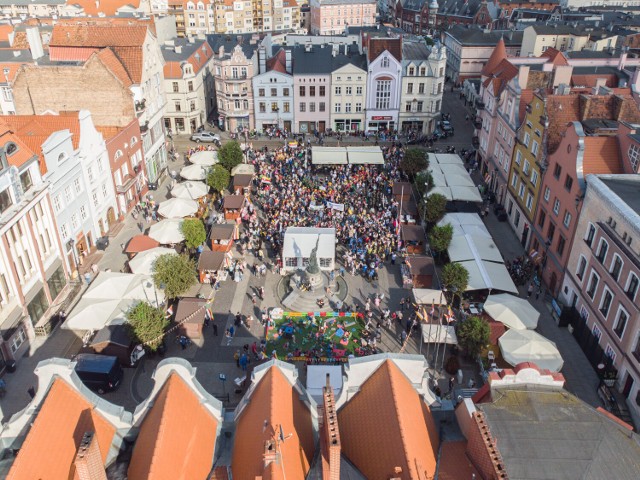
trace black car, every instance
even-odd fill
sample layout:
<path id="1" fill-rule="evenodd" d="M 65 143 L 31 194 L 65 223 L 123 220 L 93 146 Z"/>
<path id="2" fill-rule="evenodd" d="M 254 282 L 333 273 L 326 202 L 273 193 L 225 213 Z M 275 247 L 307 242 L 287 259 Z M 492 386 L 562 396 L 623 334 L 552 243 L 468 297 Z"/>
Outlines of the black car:
<path id="1" fill-rule="evenodd" d="M 100 394 L 117 389 L 122 381 L 123 375 L 123 370 L 117 357 L 97 354 L 80 354 L 75 357 L 76 366 L 75 371 L 83 383 L 89 388 Z"/>

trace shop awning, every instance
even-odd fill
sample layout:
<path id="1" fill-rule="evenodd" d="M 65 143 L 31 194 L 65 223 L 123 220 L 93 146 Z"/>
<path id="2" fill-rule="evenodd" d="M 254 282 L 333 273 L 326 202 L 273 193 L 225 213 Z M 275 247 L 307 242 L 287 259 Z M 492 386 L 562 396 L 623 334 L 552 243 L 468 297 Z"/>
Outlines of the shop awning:
<path id="1" fill-rule="evenodd" d="M 315 165 L 343 165 L 348 163 L 347 150 L 343 147 L 321 147 L 312 147 L 312 163 Z"/>
<path id="2" fill-rule="evenodd" d="M 490 262 L 488 261 L 480 261 L 470 260 L 471 261 L 458 262 L 465 267 L 469 273 L 469 279 L 466 291 L 470 291 L 487 289 L 503 291 L 518 294 L 518 290 L 510 276 L 504 264 Z"/>
<path id="3" fill-rule="evenodd" d="M 448 254 L 451 261 L 480 260 L 487 260 L 489 261 L 503 263 L 503 258 L 497 246 L 492 239 L 485 236 L 464 234 L 466 235 L 454 235 L 448 249 Z"/>
<path id="4" fill-rule="evenodd" d="M 492 238 L 491 235 L 479 215 L 475 213 L 449 213 L 444 216 L 443 219 L 438 222 L 438 226 L 449 224 L 453 225 L 454 235 L 462 235 L 467 234 L 477 236 L 482 236 Z"/>
<path id="5" fill-rule="evenodd" d="M 384 157 L 381 148 L 377 146 L 350 146 L 345 148 L 347 148 L 348 164 L 384 164 Z"/>

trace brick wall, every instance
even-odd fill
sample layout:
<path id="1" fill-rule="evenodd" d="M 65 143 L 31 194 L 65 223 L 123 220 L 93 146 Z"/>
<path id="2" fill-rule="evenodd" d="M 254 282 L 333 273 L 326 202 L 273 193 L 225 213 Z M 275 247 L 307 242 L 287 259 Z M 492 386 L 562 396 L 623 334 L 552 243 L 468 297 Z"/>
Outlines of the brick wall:
<path id="1" fill-rule="evenodd" d="M 38 66 L 34 65 L 24 66 L 17 75 L 13 89 L 16 113 L 20 115 L 41 114 L 48 110 L 56 112 L 65 111 L 89 110 L 96 125 L 116 126 L 125 127 L 135 116 L 131 91 L 122 85 L 118 79 L 94 56 L 82 66 Z"/>
<path id="2" fill-rule="evenodd" d="M 502 479 L 507 480 L 508 476 L 506 471 L 495 441 L 492 436 L 490 430 L 483 413 L 475 411 L 472 415 L 473 420 L 467 433 L 467 454 L 478 471 L 484 480 Z"/>

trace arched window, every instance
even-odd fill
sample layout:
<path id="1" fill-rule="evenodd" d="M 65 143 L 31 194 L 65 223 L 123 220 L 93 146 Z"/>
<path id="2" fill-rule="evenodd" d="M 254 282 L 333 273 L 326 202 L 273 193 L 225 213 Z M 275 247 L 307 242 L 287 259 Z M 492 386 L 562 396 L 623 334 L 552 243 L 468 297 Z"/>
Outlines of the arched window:
<path id="1" fill-rule="evenodd" d="M 124 153 L 120 150 L 117 150 L 114 156 L 114 160 L 118 160 L 123 154 Z"/>
<path id="2" fill-rule="evenodd" d="M 133 136 L 130 141 L 130 145 L 132 146 L 136 144 L 138 140 L 137 139 L 135 136 Z"/>
<path id="3" fill-rule="evenodd" d="M 65 152 L 63 152 L 59 154 L 58 159 L 58 163 L 60 163 L 67 159 L 67 153 Z"/>

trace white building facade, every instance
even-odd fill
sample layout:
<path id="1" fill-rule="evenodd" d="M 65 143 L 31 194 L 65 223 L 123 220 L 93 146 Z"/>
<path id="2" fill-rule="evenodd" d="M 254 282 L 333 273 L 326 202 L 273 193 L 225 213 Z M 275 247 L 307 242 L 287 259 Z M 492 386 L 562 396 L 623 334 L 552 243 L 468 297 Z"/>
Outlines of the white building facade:
<path id="1" fill-rule="evenodd" d="M 355 54 L 346 58 L 346 52 L 341 58 L 349 63 L 339 62 L 340 66 L 331 72 L 331 96 L 330 123 L 332 130 L 344 132 L 356 132 L 364 130 L 365 120 L 365 112 L 367 89 L 367 81 L 366 58 L 362 55 Z M 343 50 L 349 46 L 337 46 L 333 48 Z M 341 60 L 334 56 L 334 60 Z"/>
<path id="2" fill-rule="evenodd" d="M 367 83 L 366 131 L 373 133 L 386 130 L 396 130 L 399 126 L 399 113 L 402 85 L 402 71 L 401 58 L 397 58 L 386 49 L 372 59 L 372 43 L 378 39 L 371 39 L 369 49 L 369 73 Z M 401 39 L 380 39 L 389 42 L 401 42 Z"/>
<path id="3" fill-rule="evenodd" d="M 266 60 L 266 52 L 265 48 L 259 48 L 258 55 L 259 74 L 252 79 L 254 96 L 255 127 L 260 133 L 269 127 L 285 129 L 291 133 L 294 123 L 294 84 L 291 72 L 291 64 L 292 60 L 291 51 L 282 49 L 270 59 Z"/>

